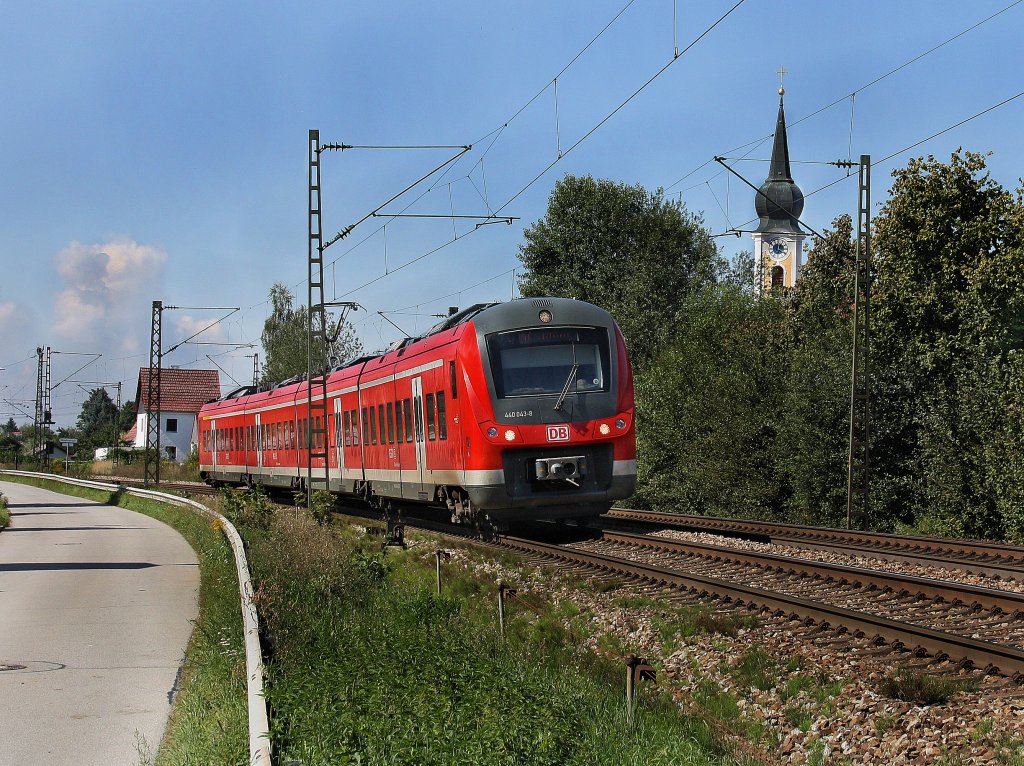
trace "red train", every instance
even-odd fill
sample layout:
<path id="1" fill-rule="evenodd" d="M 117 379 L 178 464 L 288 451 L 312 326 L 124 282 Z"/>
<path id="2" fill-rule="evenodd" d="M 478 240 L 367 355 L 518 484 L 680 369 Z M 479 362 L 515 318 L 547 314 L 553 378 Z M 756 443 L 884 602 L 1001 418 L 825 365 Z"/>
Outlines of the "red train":
<path id="1" fill-rule="evenodd" d="M 636 476 L 633 380 L 623 336 L 609 313 L 591 304 L 562 298 L 533 298 L 498 304 L 478 304 L 446 319 L 421 338 L 406 341 L 383 355 L 359 359 L 331 373 L 328 379 L 329 484 L 333 492 L 363 497 L 385 508 L 414 503 L 447 506 L 454 520 L 472 522 L 487 520 L 500 527 L 510 521 L 543 518 L 580 518 L 597 515 L 633 492 Z M 203 407 L 200 413 L 199 455 L 202 477 L 209 482 L 305 488 L 307 471 L 307 384 L 300 379 L 259 393 L 247 386 Z M 314 476 L 324 477 L 323 459 L 314 462 Z"/>

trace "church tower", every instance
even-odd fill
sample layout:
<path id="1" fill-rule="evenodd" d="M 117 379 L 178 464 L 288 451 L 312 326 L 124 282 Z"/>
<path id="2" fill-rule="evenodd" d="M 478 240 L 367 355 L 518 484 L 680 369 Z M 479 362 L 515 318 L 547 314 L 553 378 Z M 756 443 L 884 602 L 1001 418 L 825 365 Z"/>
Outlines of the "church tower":
<path id="1" fill-rule="evenodd" d="M 804 204 L 802 192 L 794 181 L 791 173 L 783 102 L 784 88 L 779 87 L 780 102 L 768 177 L 759 189 L 755 199 L 755 208 L 759 218 L 759 223 L 753 234 L 755 263 L 761 292 L 765 292 L 782 287 L 794 287 L 803 264 L 802 244 L 806 235 L 797 223 Z"/>

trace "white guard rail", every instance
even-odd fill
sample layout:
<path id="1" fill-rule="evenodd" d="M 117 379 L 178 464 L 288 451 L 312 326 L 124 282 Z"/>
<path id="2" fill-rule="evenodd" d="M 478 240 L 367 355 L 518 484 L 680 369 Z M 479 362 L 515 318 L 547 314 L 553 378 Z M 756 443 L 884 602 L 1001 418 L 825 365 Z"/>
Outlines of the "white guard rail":
<path id="1" fill-rule="evenodd" d="M 193 500 L 161 492 L 109 483 L 84 480 L 51 474 L 25 471 L 4 470 L 0 473 L 25 476 L 58 481 L 109 492 L 123 491 L 136 496 L 151 498 L 181 506 L 192 507 L 209 518 L 218 520 L 233 549 L 240 590 L 246 660 L 250 766 L 272 766 L 268 716 L 264 691 L 264 668 L 259 637 L 258 615 L 253 602 L 253 589 L 242 539 L 233 524 L 224 516 Z"/>

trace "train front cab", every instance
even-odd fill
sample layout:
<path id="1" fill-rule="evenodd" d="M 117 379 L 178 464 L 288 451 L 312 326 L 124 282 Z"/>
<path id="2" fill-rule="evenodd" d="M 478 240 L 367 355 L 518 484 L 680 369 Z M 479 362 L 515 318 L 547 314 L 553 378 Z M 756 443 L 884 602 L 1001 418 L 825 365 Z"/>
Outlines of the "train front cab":
<path id="1" fill-rule="evenodd" d="M 594 306 L 565 299 L 521 299 L 491 308 L 474 317 L 475 337 L 472 346 L 463 348 L 477 360 L 465 362 L 478 427 L 468 452 L 464 486 L 474 507 L 485 511 L 498 522 L 534 518 L 580 518 L 602 514 L 616 501 L 634 493 L 636 470 L 633 381 L 623 338 L 610 314 Z"/>

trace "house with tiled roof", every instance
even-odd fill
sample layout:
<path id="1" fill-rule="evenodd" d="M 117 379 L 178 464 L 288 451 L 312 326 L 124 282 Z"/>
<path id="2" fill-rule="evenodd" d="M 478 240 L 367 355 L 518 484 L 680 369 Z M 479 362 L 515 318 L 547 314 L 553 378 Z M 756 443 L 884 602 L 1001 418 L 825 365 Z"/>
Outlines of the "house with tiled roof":
<path id="1" fill-rule="evenodd" d="M 183 463 L 197 443 L 197 415 L 203 404 L 221 396 L 218 370 L 162 368 L 159 382 L 160 394 L 160 441 L 162 457 Z M 126 435 L 137 449 L 145 449 L 148 423 L 146 412 L 157 409 L 156 404 L 148 401 L 150 377 L 156 370 L 152 368 L 140 368 L 136 399 L 137 413 L 135 427 Z"/>

